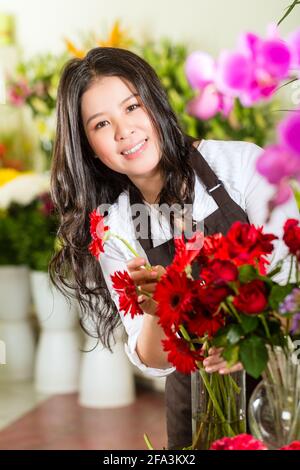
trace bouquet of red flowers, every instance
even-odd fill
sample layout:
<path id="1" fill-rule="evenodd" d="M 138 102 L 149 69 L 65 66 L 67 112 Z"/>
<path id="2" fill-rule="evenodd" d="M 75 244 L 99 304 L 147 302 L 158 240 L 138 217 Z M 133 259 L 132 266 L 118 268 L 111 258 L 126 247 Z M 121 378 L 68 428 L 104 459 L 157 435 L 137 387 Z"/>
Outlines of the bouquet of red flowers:
<path id="1" fill-rule="evenodd" d="M 188 374 L 197 371 L 208 394 L 205 407 L 205 412 L 201 412 L 200 425 L 194 429 L 194 447 L 199 446 L 199 436 L 204 434 L 204 428 L 208 433 L 204 447 L 208 449 L 213 441 L 222 436 L 232 437 L 245 431 L 245 420 L 243 383 L 239 383 L 233 375 L 206 374 L 202 362 L 211 346 L 222 348 L 222 355 L 230 367 L 240 361 L 250 375 L 256 378 L 267 368 L 269 349 L 280 347 L 290 354 L 289 332 L 297 330 L 297 310 L 286 307 L 288 299 L 299 291 L 298 263 L 300 258 L 300 228 L 297 220 L 290 219 L 285 223 L 283 239 L 289 249 L 291 268 L 287 282 L 282 286 L 273 279 L 282 269 L 283 259 L 278 263 L 271 272 L 267 273 L 268 257 L 273 251 L 273 241 L 278 238 L 272 234 L 265 234 L 261 228 L 238 222 L 234 223 L 226 235 L 218 234 L 204 237 L 202 233 L 197 233 L 187 242 L 183 236 L 175 239 L 175 257 L 159 280 L 153 297 L 157 304 L 157 316 L 167 338 L 163 342 L 164 350 L 168 352 L 168 360 L 181 372 Z M 120 309 L 133 317 L 143 313 L 136 298 L 141 294 L 126 270 L 112 275 L 113 286 L 118 293 Z M 105 226 L 103 217 L 94 212 L 91 218 L 91 234 L 93 239 L 89 249 L 97 256 L 104 250 L 103 243 L 111 236 L 116 236 Z M 138 256 L 126 241 L 122 240 L 133 253 Z M 213 424 L 207 425 L 207 420 L 213 418 Z"/>

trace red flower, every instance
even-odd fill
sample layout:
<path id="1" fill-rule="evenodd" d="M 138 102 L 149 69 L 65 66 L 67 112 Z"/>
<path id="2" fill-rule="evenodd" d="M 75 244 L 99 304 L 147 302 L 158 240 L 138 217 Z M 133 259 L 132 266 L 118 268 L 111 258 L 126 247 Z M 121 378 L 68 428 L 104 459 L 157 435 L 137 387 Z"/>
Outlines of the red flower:
<path id="1" fill-rule="evenodd" d="M 89 244 L 88 248 L 91 254 L 92 254 L 97 260 L 101 252 L 104 252 L 102 240 L 98 239 L 94 240 L 91 240 L 93 241 Z"/>
<path id="2" fill-rule="evenodd" d="M 111 277 L 113 287 L 117 292 L 119 296 L 119 304 L 120 310 L 124 311 L 124 315 L 129 313 L 133 319 L 135 315 L 144 314 L 140 307 L 137 300 L 136 287 L 133 281 L 130 277 L 127 271 L 122 272 L 116 271 Z"/>
<path id="3" fill-rule="evenodd" d="M 187 320 L 187 330 L 193 335 L 199 336 L 200 338 L 206 335 L 212 337 L 220 328 L 224 326 L 224 321 L 223 317 L 220 313 L 216 315 L 212 314 L 208 310 L 199 308 L 194 312 L 194 317 L 191 316 L 191 318 Z"/>
<path id="4" fill-rule="evenodd" d="M 299 221 L 295 219 L 288 219 L 285 224 L 284 227 L 284 234 L 283 239 L 285 243 L 288 247 L 291 254 L 296 255 L 299 260 L 300 258 L 300 232 Z"/>
<path id="5" fill-rule="evenodd" d="M 223 250 L 224 250 L 225 238 L 221 233 L 218 233 L 205 237 L 201 251 L 198 257 L 198 262 L 201 264 L 206 264 L 209 258 L 213 256 Z"/>
<path id="6" fill-rule="evenodd" d="M 261 440 L 256 439 L 251 435 L 245 434 L 241 434 L 234 437 L 228 438 L 230 437 L 225 437 L 216 441 L 211 445 L 210 450 L 267 450 L 267 448 Z"/>
<path id="7" fill-rule="evenodd" d="M 220 305 L 231 292 L 231 290 L 226 286 L 199 285 L 197 294 L 199 302 L 207 309 L 214 314 Z"/>
<path id="8" fill-rule="evenodd" d="M 202 248 L 204 240 L 204 236 L 203 232 L 196 232 L 195 235 L 186 242 L 185 243 L 184 236 L 180 237 L 174 239 L 175 250 L 175 254 L 174 259 L 172 263 L 172 268 L 179 272 L 183 272 L 187 265 L 191 264 L 196 257 L 197 257 L 199 253 Z"/>
<path id="9" fill-rule="evenodd" d="M 300 450 L 300 441 L 294 441 L 288 445 L 282 447 L 278 450 Z"/>
<path id="10" fill-rule="evenodd" d="M 162 341 L 163 345 L 164 351 L 168 352 L 168 361 L 175 366 L 178 371 L 187 374 L 191 373 L 197 369 L 196 361 L 202 361 L 203 357 L 200 349 L 197 351 L 191 351 L 187 342 L 183 339 L 177 337 L 173 334 L 168 337 L 167 339 Z"/>
<path id="11" fill-rule="evenodd" d="M 159 322 L 166 331 L 169 331 L 174 324 L 177 328 L 187 317 L 187 313 L 191 310 L 192 288 L 194 282 L 186 276 L 185 272 L 179 273 L 170 267 L 157 284 L 155 292 L 153 297 L 158 303 L 157 315 L 159 316 Z"/>
<path id="12" fill-rule="evenodd" d="M 109 227 L 104 225 L 104 216 L 101 215 L 97 213 L 97 210 L 95 210 L 89 215 L 90 219 L 90 232 L 93 239 L 102 239 L 104 236 L 104 232 L 109 230 Z"/>
<path id="13" fill-rule="evenodd" d="M 229 258 L 232 258 L 236 265 L 248 264 L 252 264 L 262 256 L 271 253 L 273 250 L 273 246 L 272 241 L 278 238 L 272 234 L 262 234 L 262 227 L 257 228 L 253 225 L 251 225 L 237 221 L 231 227 L 226 236 L 228 247 Z"/>
<path id="14" fill-rule="evenodd" d="M 264 310 L 268 303 L 266 289 L 264 282 L 260 280 L 254 280 L 250 282 L 241 286 L 238 295 L 234 298 L 233 303 L 238 310 L 244 313 L 249 314 L 256 314 L 260 313 Z"/>
<path id="15" fill-rule="evenodd" d="M 201 278 L 207 283 L 213 283 L 217 284 L 235 281 L 238 277 L 238 271 L 236 266 L 230 261 L 225 260 L 213 259 L 208 265 L 208 266 L 201 271 Z"/>

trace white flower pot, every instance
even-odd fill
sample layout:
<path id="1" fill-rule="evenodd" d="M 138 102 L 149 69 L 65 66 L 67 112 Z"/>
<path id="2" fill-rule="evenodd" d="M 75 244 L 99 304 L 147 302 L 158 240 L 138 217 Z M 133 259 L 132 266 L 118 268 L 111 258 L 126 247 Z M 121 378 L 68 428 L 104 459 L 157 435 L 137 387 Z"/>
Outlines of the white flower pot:
<path id="1" fill-rule="evenodd" d="M 84 351 L 90 351 L 82 353 L 82 360 L 80 373 L 79 392 L 79 403 L 83 406 L 95 408 L 111 408 L 126 406 L 132 404 L 135 399 L 135 389 L 133 372 L 129 360 L 126 355 L 122 339 L 119 336 L 115 344 L 112 348 L 113 354 L 99 343 L 95 349 L 91 350 L 96 345 L 96 339 L 86 336 L 86 342 L 84 347 Z"/>
<path id="2" fill-rule="evenodd" d="M 22 320 L 28 317 L 30 306 L 30 290 L 29 271 L 26 266 L 0 266 L 0 319 L 9 321 Z"/>
<path id="3" fill-rule="evenodd" d="M 50 284 L 48 273 L 32 271 L 30 277 L 34 304 L 41 329 L 37 350 L 35 368 L 35 387 L 40 392 L 51 394 L 66 393 L 71 393 L 78 390 L 78 383 L 80 360 L 80 338 L 78 328 L 78 315 L 76 303 L 72 301 L 70 305 L 63 295 Z"/>
<path id="4" fill-rule="evenodd" d="M 24 381 L 32 378 L 35 353 L 35 342 L 32 328 L 28 320 L 21 320 L 12 322 L 0 320 L 0 338 L 5 346 L 6 358 L 6 364 L 0 364 L 0 382 Z"/>
<path id="5" fill-rule="evenodd" d="M 30 303 L 30 294 L 29 271 L 27 267 L 23 266 L 0 266 L 0 338 L 2 346 L 5 350 L 6 356 L 6 364 L 1 364 L 0 369 L 0 381 L 5 382 L 28 380 L 32 377 L 34 360 L 35 346 L 34 336 L 32 326 L 29 319 Z"/>

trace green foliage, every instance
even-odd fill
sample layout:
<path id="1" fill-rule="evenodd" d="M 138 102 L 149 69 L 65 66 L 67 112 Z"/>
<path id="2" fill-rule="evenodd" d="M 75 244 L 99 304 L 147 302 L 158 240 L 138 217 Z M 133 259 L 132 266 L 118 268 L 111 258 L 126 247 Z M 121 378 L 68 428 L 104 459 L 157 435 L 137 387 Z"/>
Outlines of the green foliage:
<path id="1" fill-rule="evenodd" d="M 263 340 L 257 336 L 252 336 L 243 340 L 240 345 L 240 356 L 243 363 L 248 373 L 254 378 L 258 378 L 265 368 L 268 360 L 268 354 L 267 349 Z"/>
<path id="2" fill-rule="evenodd" d="M 38 199 L 26 206 L 22 206 L 18 204 L 12 204 L 7 212 L 1 212 L 0 221 L 0 265 L 28 265 L 32 270 L 47 271 L 49 262 L 54 250 L 58 225 L 58 220 L 54 213 L 45 214 L 43 211 L 43 202 Z"/>

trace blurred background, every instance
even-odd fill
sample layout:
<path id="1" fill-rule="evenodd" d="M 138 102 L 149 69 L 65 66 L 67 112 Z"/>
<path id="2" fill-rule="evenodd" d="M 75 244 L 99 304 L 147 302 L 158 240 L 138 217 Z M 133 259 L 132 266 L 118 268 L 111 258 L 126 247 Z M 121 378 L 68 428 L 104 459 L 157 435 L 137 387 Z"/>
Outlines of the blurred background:
<path id="1" fill-rule="evenodd" d="M 0 449 L 144 449 L 143 432 L 150 434 L 157 449 L 166 445 L 164 414 L 164 379 L 152 379 L 144 377 L 130 365 L 124 352 L 124 332 L 120 329 L 112 354 L 103 349 L 95 339 L 86 337 L 78 327 L 78 305 L 68 303 L 50 286 L 47 271 L 48 262 L 56 247 L 56 232 L 58 224 L 49 193 L 49 172 L 55 132 L 55 112 L 57 87 L 62 66 L 70 57 L 83 57 L 87 50 L 98 45 L 129 48 L 143 57 L 154 67 L 167 91 L 171 102 L 187 134 L 208 139 L 248 140 L 262 146 L 272 141 L 276 124 L 282 117 L 280 109 L 296 107 L 300 100 L 295 98 L 296 88 L 284 87 L 259 106 L 245 108 L 237 100 L 231 113 L 226 117 L 219 113 L 209 119 L 202 120 L 187 114 L 186 107 L 194 94 L 185 77 L 184 66 L 188 54 L 199 49 L 217 58 L 221 50 L 233 48 L 240 33 L 248 31 L 264 36 L 269 24 L 277 22 L 283 15 L 290 0 L 219 0 L 212 2 L 201 0 L 154 0 L 142 3 L 137 0 L 84 0 L 53 0 L 49 3 L 42 0 L 0 0 Z M 300 7 L 280 25 L 280 34 L 283 38 L 300 26 Z"/>

